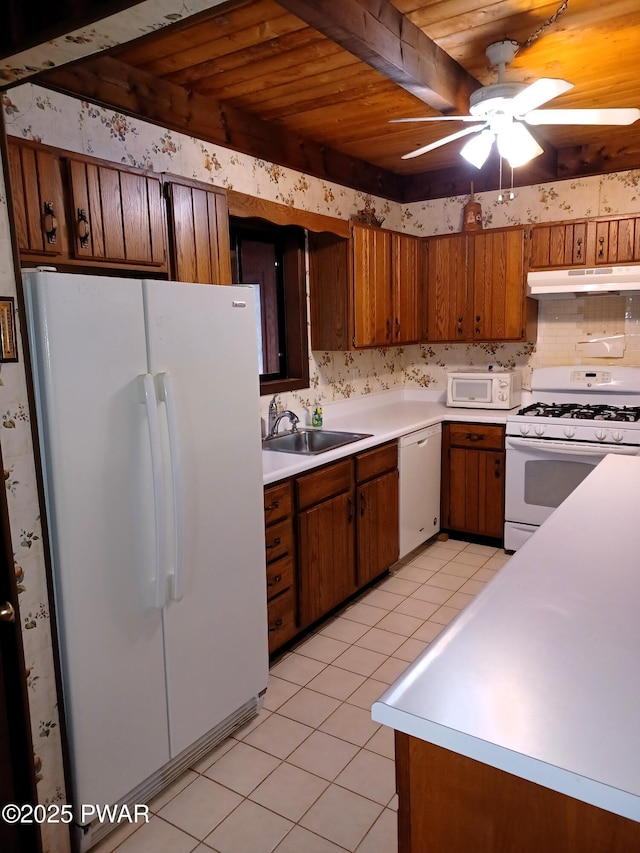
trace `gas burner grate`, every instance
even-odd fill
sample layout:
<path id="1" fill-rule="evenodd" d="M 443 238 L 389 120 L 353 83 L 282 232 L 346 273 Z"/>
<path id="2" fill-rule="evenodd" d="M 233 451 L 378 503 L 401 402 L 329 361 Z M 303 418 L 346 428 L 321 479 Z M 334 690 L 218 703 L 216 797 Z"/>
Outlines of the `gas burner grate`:
<path id="1" fill-rule="evenodd" d="M 543 403 L 537 402 L 519 410 L 518 415 L 522 416 L 556 418 L 568 418 L 586 420 L 601 420 L 631 423 L 640 422 L 640 406 L 634 407 L 624 406 L 620 407 L 604 404 L 591 404 L 583 405 L 575 403 Z"/>

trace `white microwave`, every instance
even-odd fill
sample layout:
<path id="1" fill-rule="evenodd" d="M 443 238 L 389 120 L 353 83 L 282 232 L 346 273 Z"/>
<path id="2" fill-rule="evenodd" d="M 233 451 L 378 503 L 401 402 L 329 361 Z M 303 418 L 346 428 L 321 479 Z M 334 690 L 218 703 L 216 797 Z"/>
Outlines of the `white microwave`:
<path id="1" fill-rule="evenodd" d="M 469 408 L 503 409 L 508 410 L 521 404 L 521 375 L 519 371 L 511 370 L 490 371 L 477 369 L 460 370 L 447 373 L 447 406 Z"/>

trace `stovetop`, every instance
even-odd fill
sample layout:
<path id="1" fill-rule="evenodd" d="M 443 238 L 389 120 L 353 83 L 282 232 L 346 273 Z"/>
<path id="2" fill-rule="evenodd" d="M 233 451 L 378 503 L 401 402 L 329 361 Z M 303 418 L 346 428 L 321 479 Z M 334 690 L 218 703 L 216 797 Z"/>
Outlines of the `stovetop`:
<path id="1" fill-rule="evenodd" d="M 548 439 L 590 442 L 598 444 L 624 444 L 640 446 L 640 368 L 608 366 L 604 368 L 567 366 L 537 369 L 533 371 L 530 398 L 534 401 L 507 418 L 507 434 L 534 439 Z"/>
<path id="2" fill-rule="evenodd" d="M 556 418 L 566 418 L 570 419 L 607 421 L 630 423 L 640 422 L 640 406 L 618 406 L 607 404 L 553 403 L 535 402 L 519 410 L 517 416 Z"/>

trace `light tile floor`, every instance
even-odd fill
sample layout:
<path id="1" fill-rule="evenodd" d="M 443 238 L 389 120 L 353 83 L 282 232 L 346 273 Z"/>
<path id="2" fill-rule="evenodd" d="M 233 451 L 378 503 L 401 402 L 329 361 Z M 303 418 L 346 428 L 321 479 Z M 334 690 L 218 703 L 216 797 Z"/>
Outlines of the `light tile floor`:
<path id="1" fill-rule="evenodd" d="M 96 853 L 212 853 L 376 853 L 396 853 L 397 843 L 393 732 L 371 720 L 370 706 L 401 673 L 509 560 L 501 549 L 451 540 L 430 542 L 424 550 L 398 566 L 386 578 L 278 660 L 272 668 L 264 706 L 258 716 L 185 773 L 150 804 L 152 816 L 148 824 L 121 826 L 95 848 Z"/>

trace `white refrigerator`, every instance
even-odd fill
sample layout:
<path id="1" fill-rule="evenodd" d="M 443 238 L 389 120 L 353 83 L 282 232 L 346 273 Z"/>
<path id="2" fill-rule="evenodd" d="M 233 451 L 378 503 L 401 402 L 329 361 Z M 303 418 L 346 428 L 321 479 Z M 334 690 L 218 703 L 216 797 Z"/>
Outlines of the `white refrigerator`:
<path id="1" fill-rule="evenodd" d="M 230 732 L 255 714 L 268 678 L 267 627 L 257 337 L 251 289 L 28 270 L 23 274 L 44 480 L 76 821 L 82 804 L 143 803 Z M 111 828 L 94 824 L 75 829 L 79 849 L 87 849 Z"/>

